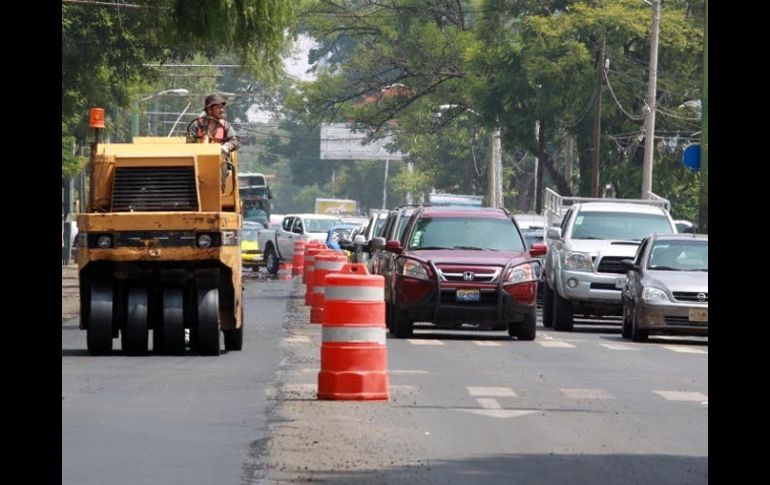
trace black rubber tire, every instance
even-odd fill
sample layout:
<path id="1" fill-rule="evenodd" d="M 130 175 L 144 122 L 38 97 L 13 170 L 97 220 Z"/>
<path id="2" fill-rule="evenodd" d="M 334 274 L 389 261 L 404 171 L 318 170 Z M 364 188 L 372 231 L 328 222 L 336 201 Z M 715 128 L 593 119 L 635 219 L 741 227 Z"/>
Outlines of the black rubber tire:
<path id="1" fill-rule="evenodd" d="M 632 326 L 633 324 L 631 316 L 631 312 L 633 311 L 633 307 L 631 303 L 626 299 L 622 297 L 623 307 L 623 317 L 621 333 L 622 338 L 626 339 L 630 339 L 632 335 Z"/>
<path id="2" fill-rule="evenodd" d="M 273 275 L 277 274 L 280 268 L 280 261 L 274 248 L 272 245 L 271 245 L 266 248 L 264 256 L 266 268 L 269 274 Z"/>
<path id="3" fill-rule="evenodd" d="M 89 311 L 90 316 L 87 329 L 87 347 L 90 355 L 111 355 L 113 346 L 113 303 L 114 293 L 111 284 L 104 282 L 94 282 L 91 286 L 90 308 Z"/>
<path id="4" fill-rule="evenodd" d="M 148 347 L 148 288 L 140 287 L 129 289 L 127 302 L 126 325 L 121 332 L 123 352 L 128 355 L 143 355 L 147 353 Z"/>
<path id="5" fill-rule="evenodd" d="M 553 290 L 553 328 L 558 331 L 572 332 L 574 323 L 573 320 L 573 311 L 571 303 L 568 300 L 564 299 L 559 295 L 557 290 Z"/>
<path id="6" fill-rule="evenodd" d="M 553 292 L 548 286 L 547 282 L 543 284 L 543 294 L 542 317 L 543 326 L 546 328 L 551 328 L 553 325 L 553 315 L 554 311 Z"/>
<path id="7" fill-rule="evenodd" d="M 536 313 L 534 308 L 532 312 L 525 314 L 525 319 L 521 322 L 512 322 L 508 324 L 508 332 L 511 337 L 515 337 L 519 340 L 526 341 L 533 341 L 536 337 Z"/>
<path id="8" fill-rule="evenodd" d="M 197 351 L 202 355 L 219 355 L 220 351 L 220 331 L 219 308 L 219 297 L 217 288 L 199 288 L 197 304 L 198 306 L 198 316 L 196 336 Z"/>
<path id="9" fill-rule="evenodd" d="M 243 328 L 245 324 L 243 307 L 243 303 L 241 300 L 240 311 L 240 317 L 241 327 L 234 329 L 224 331 L 224 339 L 225 349 L 228 351 L 241 351 L 243 346 Z"/>
<path id="10" fill-rule="evenodd" d="M 392 326 L 391 331 L 396 338 L 407 338 L 413 336 L 413 322 L 409 320 L 404 311 L 399 311 L 395 305 L 392 309 Z"/>
<path id="11" fill-rule="evenodd" d="M 645 329 L 640 329 L 638 326 L 638 316 L 635 308 L 632 315 L 631 339 L 635 342 L 647 342 L 649 339 L 649 331 Z"/>
<path id="12" fill-rule="evenodd" d="M 163 316 L 160 331 L 160 337 L 159 341 L 161 345 L 159 351 L 169 355 L 183 355 L 185 348 L 184 307 L 183 290 L 180 288 L 166 288 L 163 292 Z"/>

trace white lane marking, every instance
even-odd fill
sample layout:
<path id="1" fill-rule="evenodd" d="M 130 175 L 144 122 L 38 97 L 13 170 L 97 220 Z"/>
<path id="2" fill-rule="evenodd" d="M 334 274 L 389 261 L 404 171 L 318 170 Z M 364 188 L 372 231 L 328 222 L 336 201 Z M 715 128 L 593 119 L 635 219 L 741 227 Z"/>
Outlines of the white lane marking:
<path id="1" fill-rule="evenodd" d="M 707 401 L 707 396 L 701 393 L 697 392 L 673 391 L 652 391 L 667 400 L 674 401 L 701 401 L 699 402 Z"/>
<path id="2" fill-rule="evenodd" d="M 507 418 L 518 417 L 526 415 L 538 413 L 540 411 L 534 410 L 507 410 L 501 409 L 497 410 L 493 409 L 488 410 L 486 409 L 468 409 L 454 408 L 454 410 L 459 411 L 466 412 L 483 416 L 506 419 Z"/>
<path id="3" fill-rule="evenodd" d="M 575 348 L 575 346 L 566 342 L 556 341 L 546 341 L 544 342 L 535 342 L 537 343 L 544 347 L 555 348 Z"/>
<path id="4" fill-rule="evenodd" d="M 566 397 L 574 399 L 595 399 L 599 400 L 604 399 L 617 399 L 614 395 L 606 391 L 599 389 L 559 389 Z"/>
<path id="5" fill-rule="evenodd" d="M 287 337 L 286 336 L 285 341 L 291 343 L 310 343 L 310 338 L 306 336 L 293 336 L 291 337 Z"/>
<path id="6" fill-rule="evenodd" d="M 708 401 L 702 401 L 701 404 L 702 405 L 706 407 L 708 407 Z"/>
<path id="7" fill-rule="evenodd" d="M 477 398 L 476 400 L 479 404 L 481 408 L 486 409 L 502 409 L 501 405 L 497 401 L 496 399 L 492 398 Z"/>
<path id="8" fill-rule="evenodd" d="M 669 350 L 681 353 L 707 354 L 708 354 L 708 351 L 703 349 L 691 347 L 678 346 L 670 345 L 661 345 L 661 347 Z"/>
<path id="9" fill-rule="evenodd" d="M 473 340 L 472 342 L 477 345 L 480 346 L 499 346 L 503 345 L 499 342 L 495 341 L 483 341 Z"/>
<path id="10" fill-rule="evenodd" d="M 614 344 L 602 343 L 598 345 L 606 348 L 611 350 L 632 351 L 638 351 L 642 349 L 631 347 L 626 345 L 618 344 Z"/>
<path id="11" fill-rule="evenodd" d="M 466 388 L 471 396 L 496 397 L 516 397 L 515 392 L 509 388 L 505 387 L 478 387 L 468 386 Z"/>
<path id="12" fill-rule="evenodd" d="M 541 337 L 546 340 L 552 340 L 555 338 L 545 333 L 540 333 L 540 337 Z"/>
<path id="13" fill-rule="evenodd" d="M 443 346 L 444 344 L 442 341 L 434 339 L 406 339 L 407 341 L 408 342 L 414 345 L 436 345 Z"/>

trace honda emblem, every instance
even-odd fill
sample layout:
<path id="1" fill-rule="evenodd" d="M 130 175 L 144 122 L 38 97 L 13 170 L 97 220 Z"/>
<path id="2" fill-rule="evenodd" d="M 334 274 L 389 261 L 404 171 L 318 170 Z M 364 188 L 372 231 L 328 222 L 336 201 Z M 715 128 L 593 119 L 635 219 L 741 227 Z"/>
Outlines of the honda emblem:
<path id="1" fill-rule="evenodd" d="M 474 278 L 475 276 L 473 272 L 469 271 L 465 271 L 464 273 L 463 271 L 463 280 L 467 281 L 471 281 L 475 279 Z"/>

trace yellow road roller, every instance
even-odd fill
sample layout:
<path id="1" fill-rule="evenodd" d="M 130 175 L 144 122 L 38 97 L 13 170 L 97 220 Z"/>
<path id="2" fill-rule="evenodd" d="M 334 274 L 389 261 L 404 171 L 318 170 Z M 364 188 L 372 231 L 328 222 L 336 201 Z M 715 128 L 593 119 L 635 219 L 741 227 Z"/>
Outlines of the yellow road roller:
<path id="1" fill-rule="evenodd" d="M 157 353 L 183 355 L 188 344 L 192 351 L 204 355 L 219 355 L 221 347 L 220 332 L 224 337 L 224 349 L 241 351 L 243 343 L 243 315 L 240 235 L 242 220 L 237 178 L 237 156 L 227 160 L 222 157 L 219 144 L 191 143 L 184 137 L 172 138 L 152 137 L 134 138 L 131 143 L 99 143 L 99 129 L 104 127 L 103 110 L 91 110 L 91 125 L 96 134 L 91 148 L 89 202 L 86 212 L 78 215 L 79 239 L 80 328 L 86 330 L 88 352 L 93 355 L 112 354 L 114 338 L 120 337 L 122 350 L 131 356 L 148 353 L 150 330 L 152 334 L 152 350 Z"/>

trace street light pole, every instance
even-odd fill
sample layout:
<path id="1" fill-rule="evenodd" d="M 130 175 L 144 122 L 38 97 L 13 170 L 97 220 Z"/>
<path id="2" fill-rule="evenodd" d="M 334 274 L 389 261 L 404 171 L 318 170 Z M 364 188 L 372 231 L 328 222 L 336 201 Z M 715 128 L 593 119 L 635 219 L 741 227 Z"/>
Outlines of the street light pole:
<path id="1" fill-rule="evenodd" d="M 643 199 L 649 198 L 652 187 L 653 155 L 655 132 L 656 92 L 658 55 L 658 44 L 660 21 L 660 0 L 652 0 L 653 14 L 653 20 L 651 36 L 648 88 L 645 139 L 645 146 L 643 163 L 641 197 Z"/>

